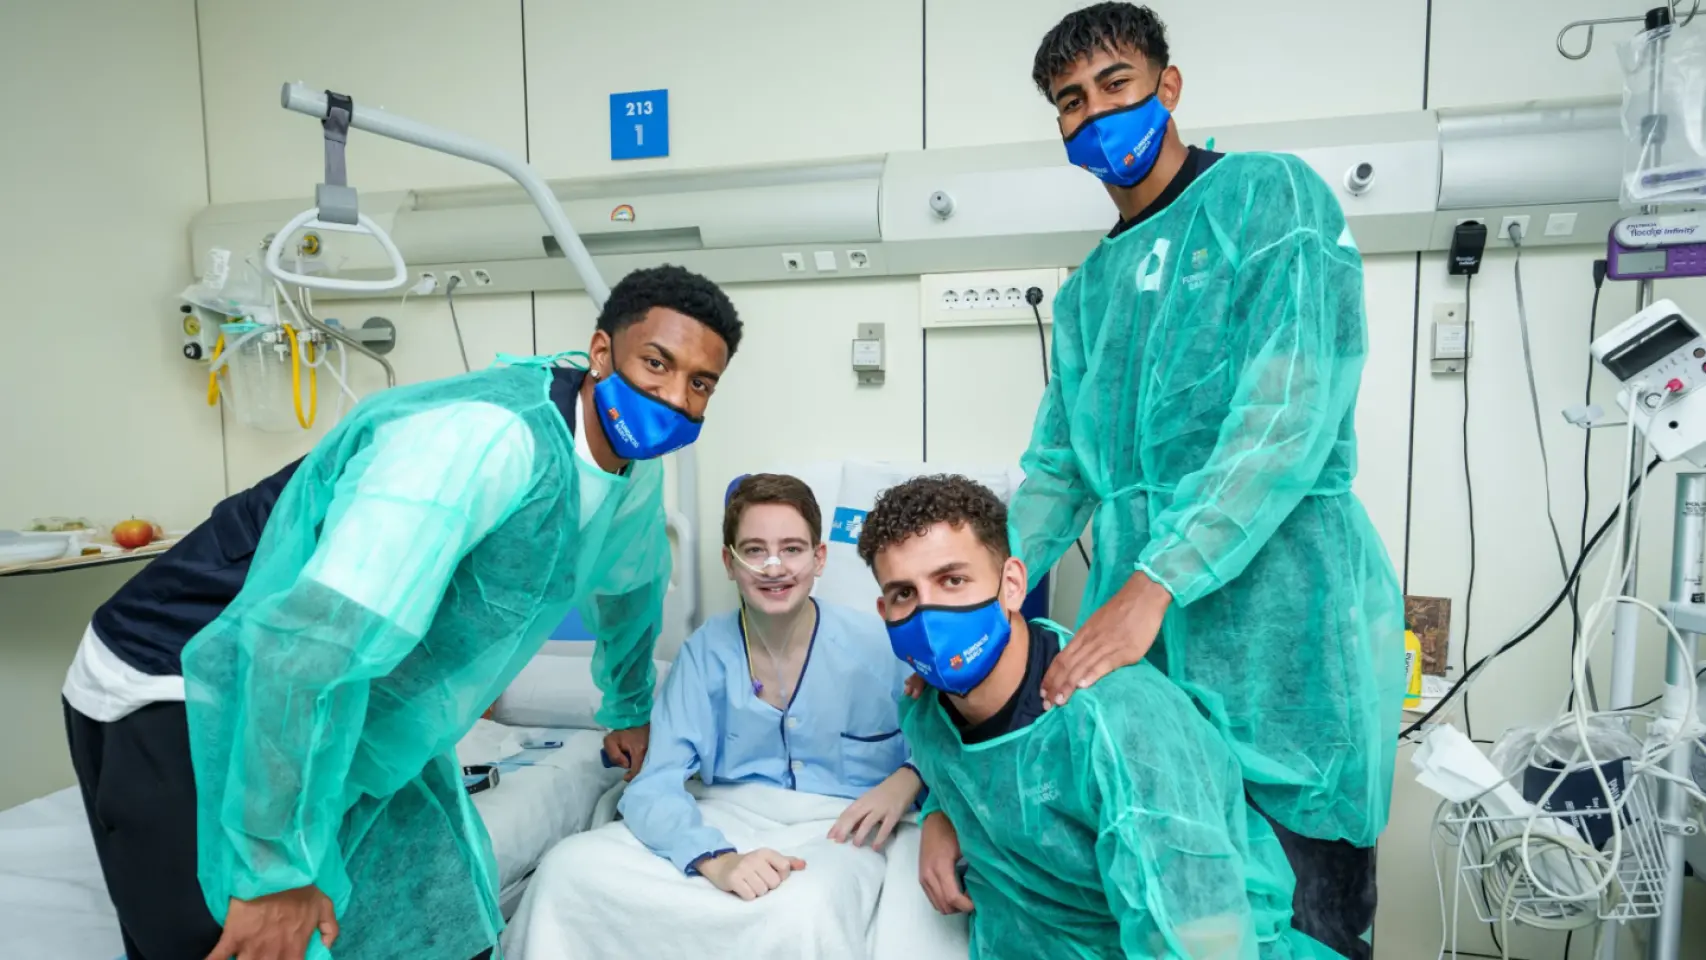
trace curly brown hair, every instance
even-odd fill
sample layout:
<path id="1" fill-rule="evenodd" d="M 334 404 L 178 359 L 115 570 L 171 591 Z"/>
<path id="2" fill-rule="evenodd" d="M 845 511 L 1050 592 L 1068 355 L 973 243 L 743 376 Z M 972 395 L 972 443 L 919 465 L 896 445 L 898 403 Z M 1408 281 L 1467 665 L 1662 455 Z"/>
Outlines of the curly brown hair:
<path id="1" fill-rule="evenodd" d="M 821 510 L 810 487 L 803 481 L 790 475 L 761 473 L 743 476 L 730 492 L 723 519 L 723 545 L 732 547 L 741 520 L 747 508 L 756 504 L 771 503 L 792 507 L 801 515 L 810 531 L 811 544 L 815 547 L 820 541 L 822 526 Z"/>
<path id="2" fill-rule="evenodd" d="M 1007 535 L 1007 510 L 1002 501 L 986 487 L 964 476 L 944 474 L 916 477 L 883 491 L 866 517 L 858 538 L 857 550 L 861 558 L 873 569 L 876 553 L 911 537 L 924 535 L 934 525 L 945 523 L 956 529 L 970 526 L 977 538 L 1001 563 L 1010 556 Z"/>

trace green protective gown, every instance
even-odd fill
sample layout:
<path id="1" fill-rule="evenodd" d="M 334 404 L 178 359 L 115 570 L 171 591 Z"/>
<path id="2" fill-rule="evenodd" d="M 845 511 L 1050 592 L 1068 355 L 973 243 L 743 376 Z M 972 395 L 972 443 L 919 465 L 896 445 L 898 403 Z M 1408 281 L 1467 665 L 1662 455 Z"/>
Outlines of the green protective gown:
<path id="1" fill-rule="evenodd" d="M 1371 846 L 1387 821 L 1404 682 L 1402 601 L 1391 562 L 1351 487 L 1356 465 L 1354 407 L 1367 348 L 1361 261 L 1334 195 L 1302 160 L 1282 155 L 1234 153 L 1203 172 L 1169 207 L 1096 248 L 1054 301 L 1053 378 L 1041 403 L 1010 515 L 1010 537 L 1035 579 L 1047 572 L 1090 524 L 1094 556 L 1080 614 L 1086 618 L 1141 570 L 1175 598 L 1148 659 L 1186 689 L 1234 745 L 1252 798 L 1278 822 L 1305 836 Z"/>
<path id="2" fill-rule="evenodd" d="M 670 570 L 658 462 L 634 462 L 624 477 L 605 475 L 577 457 L 567 423 L 549 398 L 549 370 L 518 365 L 387 391 L 367 399 L 315 447 L 279 496 L 239 596 L 182 652 L 191 746 L 198 791 L 199 874 L 210 911 L 223 922 L 229 902 L 314 884 L 334 901 L 341 927 L 336 958 L 468 958 L 496 944 L 502 924 L 490 841 L 462 786 L 453 747 L 573 608 L 598 637 L 593 669 L 604 699 L 598 720 L 613 727 L 633 727 L 649 718 L 654 677 L 652 655 Z M 580 517 L 582 482 L 610 485 L 595 512 Z M 308 957 L 329 956 L 316 936 Z"/>
<path id="3" fill-rule="evenodd" d="M 1273 830 L 1246 801 L 1239 766 L 1228 746 L 1185 695 L 1152 666 L 1141 663 L 1118 670 L 1026 727 L 986 742 L 966 746 L 933 691 L 904 705 L 902 725 L 914 762 L 930 789 L 923 813 L 943 812 L 954 826 L 967 864 L 966 891 L 972 903 L 971 958 L 1190 958 L 1194 960 L 1296 960 L 1333 954 L 1290 927 L 1293 875 Z M 1033 627 L 1032 642 L 1062 642 Z"/>

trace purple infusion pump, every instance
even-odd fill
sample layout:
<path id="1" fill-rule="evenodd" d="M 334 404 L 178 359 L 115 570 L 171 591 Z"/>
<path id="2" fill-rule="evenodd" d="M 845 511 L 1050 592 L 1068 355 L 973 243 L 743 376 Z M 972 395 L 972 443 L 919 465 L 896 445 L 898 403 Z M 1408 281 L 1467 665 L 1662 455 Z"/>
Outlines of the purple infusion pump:
<path id="1" fill-rule="evenodd" d="M 1647 215 L 1625 218 L 1613 226 L 1608 239 L 1607 276 L 1614 280 L 1657 280 L 1706 276 L 1706 213 L 1691 212 L 1665 215 Z"/>

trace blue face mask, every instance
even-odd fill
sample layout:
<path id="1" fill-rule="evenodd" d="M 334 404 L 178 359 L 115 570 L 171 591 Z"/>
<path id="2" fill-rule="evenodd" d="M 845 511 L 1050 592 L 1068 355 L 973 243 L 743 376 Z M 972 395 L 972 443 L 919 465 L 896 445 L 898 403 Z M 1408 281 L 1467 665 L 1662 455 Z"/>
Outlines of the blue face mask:
<path id="1" fill-rule="evenodd" d="M 920 606 L 902 620 L 886 624 L 892 648 L 897 657 L 912 666 L 929 685 L 947 693 L 964 696 L 987 678 L 1011 638 L 1011 622 L 996 597 L 985 603 L 969 607 Z"/>
<path id="2" fill-rule="evenodd" d="M 1064 141 L 1069 161 L 1088 170 L 1109 185 L 1124 188 L 1134 187 L 1147 177 L 1155 165 L 1170 118 L 1170 113 L 1154 93 L 1136 104 L 1103 112 L 1087 119 Z"/>
<path id="3" fill-rule="evenodd" d="M 683 411 L 636 388 L 618 372 L 613 371 L 594 386 L 594 399 L 598 406 L 599 420 L 615 453 L 624 459 L 641 460 L 657 458 L 691 444 L 699 437 L 704 418 L 693 418 Z"/>

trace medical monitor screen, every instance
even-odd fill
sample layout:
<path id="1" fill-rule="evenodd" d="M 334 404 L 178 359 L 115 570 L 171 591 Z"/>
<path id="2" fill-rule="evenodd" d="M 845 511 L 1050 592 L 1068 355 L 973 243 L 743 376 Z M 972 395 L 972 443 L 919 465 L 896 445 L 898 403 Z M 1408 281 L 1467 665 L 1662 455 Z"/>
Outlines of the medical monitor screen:
<path id="1" fill-rule="evenodd" d="M 1637 339 L 1606 356 L 1602 364 L 1621 381 L 1628 381 L 1696 338 L 1695 332 L 1680 316 L 1673 314 Z"/>
<path id="2" fill-rule="evenodd" d="M 1619 253 L 1617 257 L 1617 272 L 1619 276 L 1648 275 L 1656 275 L 1664 273 L 1668 266 L 1668 254 L 1662 250 L 1655 251 L 1625 252 Z"/>

